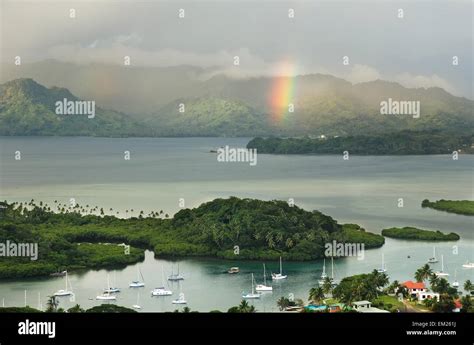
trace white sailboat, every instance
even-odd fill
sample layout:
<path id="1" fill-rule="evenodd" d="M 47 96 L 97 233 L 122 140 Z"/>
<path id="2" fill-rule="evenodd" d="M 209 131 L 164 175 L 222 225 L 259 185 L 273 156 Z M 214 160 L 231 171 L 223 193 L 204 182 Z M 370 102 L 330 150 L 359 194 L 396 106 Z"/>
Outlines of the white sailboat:
<path id="1" fill-rule="evenodd" d="M 472 262 L 466 261 L 466 263 L 461 266 L 464 268 L 474 268 L 474 262 Z"/>
<path id="2" fill-rule="evenodd" d="M 179 263 L 178 265 L 178 270 L 177 274 L 174 274 L 172 269 L 172 273 L 168 278 L 168 280 L 173 281 L 177 281 L 184 280 L 184 278 L 181 274 L 180 276 L 179 269 Z"/>
<path id="3" fill-rule="evenodd" d="M 142 308 L 140 305 L 140 295 L 138 290 L 137 292 L 137 303 L 131 307 L 133 307 L 133 308 L 138 310 Z"/>
<path id="4" fill-rule="evenodd" d="M 454 281 L 452 284 L 452 287 L 457 288 L 460 286 L 460 285 L 456 278 L 457 278 L 457 271 L 455 268 Z"/>
<path id="5" fill-rule="evenodd" d="M 108 273 L 107 275 L 107 288 L 103 293 L 103 294 L 96 296 L 96 300 L 116 300 L 116 296 L 109 292 L 110 290 L 110 281 Z"/>
<path id="6" fill-rule="evenodd" d="M 437 257 L 436 259 L 436 254 L 435 247 L 433 247 L 433 257 L 429 258 L 428 262 L 431 263 L 437 263 L 438 261 Z"/>
<path id="7" fill-rule="evenodd" d="M 264 276 L 264 283 L 262 284 L 257 284 L 256 287 L 256 291 L 268 292 L 273 290 L 274 289 L 270 286 L 267 286 L 266 279 L 266 271 L 265 264 L 263 264 Z"/>
<path id="8" fill-rule="evenodd" d="M 326 277 L 327 278 L 326 268 L 325 263 L 325 257 L 323 260 L 323 271 L 320 277 L 320 280 L 318 282 L 320 286 L 321 284 L 321 287 L 324 283 Z"/>
<path id="9" fill-rule="evenodd" d="M 108 287 L 105 291 L 104 289 L 104 293 L 119 293 L 121 291 L 120 288 L 114 287 L 110 287 L 109 284 L 109 276 L 107 277 L 108 281 Z M 116 286 L 116 273 L 114 270 L 114 286 Z"/>
<path id="10" fill-rule="evenodd" d="M 275 280 L 279 280 L 286 279 L 287 277 L 287 275 L 283 275 L 282 272 L 282 259 L 280 255 L 280 272 L 278 273 L 272 273 L 272 279 Z"/>
<path id="11" fill-rule="evenodd" d="M 66 270 L 65 279 L 65 289 L 61 289 L 54 293 L 54 296 L 59 297 L 68 296 L 73 295 L 72 288 L 71 286 L 71 290 L 67 290 L 70 285 L 70 283 L 68 283 L 68 274 Z"/>
<path id="12" fill-rule="evenodd" d="M 377 270 L 378 273 L 385 273 L 387 271 L 386 268 L 384 261 L 384 255 L 382 252 L 382 264 L 380 268 L 378 269 Z"/>
<path id="13" fill-rule="evenodd" d="M 140 277 L 144 280 L 142 275 L 140 271 L 138 265 L 137 267 L 137 280 L 135 281 L 131 281 L 133 282 L 129 284 L 130 289 L 131 288 L 135 288 L 144 287 L 145 285 L 145 283 L 141 281 L 140 282 Z"/>
<path id="14" fill-rule="evenodd" d="M 339 284 L 339 281 L 335 279 L 334 272 L 334 264 L 333 257 L 331 257 L 331 283 L 333 286 Z"/>
<path id="15" fill-rule="evenodd" d="M 163 265 L 162 267 L 162 272 L 161 270 L 162 276 L 162 286 L 154 289 L 151 291 L 152 296 L 169 296 L 173 294 L 173 292 L 169 290 L 168 290 L 163 286 L 165 286 L 164 281 L 164 276 Z"/>
<path id="16" fill-rule="evenodd" d="M 441 270 L 437 272 L 435 272 L 435 275 L 439 277 L 442 277 L 449 276 L 449 273 L 445 272 L 444 271 L 444 257 L 445 256 L 441 255 L 441 264 L 442 262 Z"/>
<path id="17" fill-rule="evenodd" d="M 252 289 L 250 293 L 244 293 L 242 294 L 242 298 L 247 299 L 259 299 L 261 295 L 259 293 L 255 293 L 254 284 L 254 276 L 252 272 L 251 276 L 252 282 Z"/>

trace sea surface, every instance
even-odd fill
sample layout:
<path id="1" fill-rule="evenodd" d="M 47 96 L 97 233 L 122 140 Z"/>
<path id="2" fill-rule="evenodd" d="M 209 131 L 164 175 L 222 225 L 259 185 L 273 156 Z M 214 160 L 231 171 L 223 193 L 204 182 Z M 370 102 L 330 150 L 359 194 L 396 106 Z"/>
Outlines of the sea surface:
<path id="1" fill-rule="evenodd" d="M 462 237 L 460 241 L 437 243 L 388 239 L 382 248 L 364 251 L 364 259 L 349 257 L 334 261 L 334 274 L 337 279 L 359 273 L 366 273 L 381 266 L 382 254 L 391 280 L 405 281 L 413 278 L 413 273 L 431 257 L 435 245 L 438 258 L 444 257 L 444 265 L 451 282 L 456 278 L 462 285 L 466 279 L 474 280 L 474 270 L 463 269 L 462 264 L 468 260 L 474 261 L 474 218 L 421 208 L 422 199 L 473 199 L 473 177 L 474 155 L 462 155 L 456 161 L 449 155 L 417 156 L 351 156 L 345 161 L 342 155 L 309 156 L 305 155 L 259 155 L 256 166 L 243 162 L 218 162 L 217 155 L 209 150 L 227 145 L 232 148 L 244 148 L 250 138 L 128 138 L 0 137 L 0 200 L 27 201 L 33 199 L 51 204 L 56 200 L 67 204 L 72 197 L 81 205 L 97 205 L 121 217 L 162 210 L 170 215 L 178 211 L 183 202 L 188 209 L 207 201 L 234 196 L 267 200 L 294 200 L 295 204 L 307 210 L 319 210 L 342 223 L 355 223 L 372 232 L 379 233 L 383 228 L 409 226 L 457 233 Z M 156 259 L 152 252 L 147 252 L 145 262 L 114 271 L 98 270 L 72 273 L 69 277 L 75 296 L 74 301 L 62 297 L 60 305 L 66 308 L 78 303 L 85 308 L 100 304 L 95 298 L 107 284 L 107 279 L 122 289 L 116 304 L 130 307 L 138 302 L 143 312 L 170 311 L 181 308 L 171 303 L 180 293 L 184 294 L 190 309 L 202 311 L 219 310 L 224 311 L 240 302 L 242 293 L 251 289 L 251 272 L 259 284 L 263 279 L 262 262 L 242 262 L 197 258 L 174 261 Z M 273 285 L 273 292 L 264 294 L 260 300 L 251 301 L 259 311 L 277 311 L 276 301 L 279 297 L 293 295 L 306 301 L 309 289 L 317 284 L 323 265 L 322 261 L 307 262 L 283 262 L 283 270 L 289 279 L 277 282 L 266 281 Z M 32 307 L 45 306 L 47 296 L 64 287 L 64 277 L 0 282 L 0 304 L 22 306 L 25 302 Z M 151 297 L 150 290 L 164 284 L 175 293 L 169 297 Z M 145 280 L 146 288 L 132 289 L 127 285 L 137 277 L 138 267 Z M 186 279 L 178 284 L 167 281 L 166 276 L 178 270 Z M 266 262 L 268 276 L 279 269 L 279 262 Z M 239 266 L 242 272 L 233 276 L 222 273 L 231 266 Z M 331 275 L 331 263 L 326 261 L 326 270 Z M 432 268 L 440 269 L 441 261 Z"/>

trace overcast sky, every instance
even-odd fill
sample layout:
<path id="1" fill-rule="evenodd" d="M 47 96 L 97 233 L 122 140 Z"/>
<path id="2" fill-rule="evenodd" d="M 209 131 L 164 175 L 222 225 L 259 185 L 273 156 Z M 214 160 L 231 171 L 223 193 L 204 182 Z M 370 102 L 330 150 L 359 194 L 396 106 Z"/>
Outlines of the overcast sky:
<path id="1" fill-rule="evenodd" d="M 2 62 L 13 63 L 14 56 L 21 56 L 24 63 L 50 58 L 83 64 L 98 62 L 110 64 L 123 64 L 123 56 L 130 56 L 132 65 L 149 66 L 168 66 L 185 64 L 206 67 L 215 67 L 220 71 L 239 77 L 285 73 L 295 74 L 316 73 L 328 73 L 356 82 L 380 79 L 397 81 L 408 87 L 440 86 L 452 93 L 472 98 L 473 46 L 472 1 L 414 1 L 250 1 L 246 0 L 202 1 L 46 1 L 0 0 L 2 20 Z M 233 59 L 236 55 L 240 57 L 240 67 L 233 66 Z M 459 66 L 452 66 L 452 56 L 459 56 Z M 76 19 L 69 18 L 70 8 L 76 9 Z M 185 17 L 180 19 L 177 14 L 180 8 L 185 9 Z M 289 8 L 295 9 L 295 18 L 288 18 Z M 343 66 L 343 56 L 349 56 L 349 66 Z M 404 19 L 398 18 L 399 8 L 404 10 Z"/>

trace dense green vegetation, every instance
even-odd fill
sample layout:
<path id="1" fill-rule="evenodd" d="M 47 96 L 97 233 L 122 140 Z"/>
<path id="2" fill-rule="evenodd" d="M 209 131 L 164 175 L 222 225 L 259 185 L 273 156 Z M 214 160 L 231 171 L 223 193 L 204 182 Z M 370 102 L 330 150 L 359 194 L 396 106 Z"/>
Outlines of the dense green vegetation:
<path id="1" fill-rule="evenodd" d="M 131 247 L 129 254 L 125 255 L 124 247 L 115 244 L 81 243 L 86 241 L 75 241 L 74 237 L 68 237 L 66 232 L 62 231 L 67 228 L 71 230 L 74 223 L 87 222 L 87 220 L 81 220 L 79 215 L 74 213 L 64 214 L 57 214 L 45 210 L 46 206 L 40 207 L 31 204 L 29 208 L 14 204 L 9 204 L 2 202 L 0 206 L 0 243 L 5 245 L 8 241 L 12 243 L 30 243 L 38 245 L 38 259 L 32 261 L 30 257 L 0 257 L 0 278 L 16 278 L 47 275 L 58 271 L 88 268 L 121 267 L 144 259 L 144 250 Z"/>
<path id="2" fill-rule="evenodd" d="M 311 138 L 307 137 L 299 138 L 255 138 L 247 144 L 247 148 L 252 149 L 257 149 L 257 153 L 278 154 L 341 154 L 345 151 L 355 155 L 410 155 L 433 154 L 450 154 L 454 151 L 459 151 L 465 153 L 473 153 L 471 146 L 473 139 L 473 135 L 461 135 L 431 130 L 433 131 L 403 131 L 384 134 L 376 134 L 356 136 L 322 138 Z"/>
<path id="3" fill-rule="evenodd" d="M 382 230 L 382 235 L 388 237 L 400 239 L 418 240 L 427 241 L 455 241 L 460 239 L 460 236 L 454 233 L 445 234 L 439 231 L 435 231 L 425 230 L 420 229 L 411 227 L 405 227 L 401 228 L 390 228 Z"/>
<path id="4" fill-rule="evenodd" d="M 153 129 L 153 135 L 158 136 L 222 136 L 237 137 L 245 135 L 251 136 L 260 135 L 267 133 L 277 133 L 268 121 L 264 113 L 259 112 L 245 104 L 244 102 L 213 97 L 205 97 L 207 98 L 186 99 L 182 99 L 175 101 L 161 109 L 158 114 L 148 120 L 147 125 Z M 181 103 L 184 108 L 180 109 Z"/>
<path id="5" fill-rule="evenodd" d="M 69 101 L 79 100 L 66 89 L 55 87 L 48 89 L 30 79 L 17 79 L 0 86 L 0 135 L 12 136 L 19 135 L 35 135 L 90 136 L 103 136 L 112 137 L 135 136 L 146 136 L 151 134 L 146 127 L 122 113 L 103 109 L 96 105 L 94 118 L 89 118 L 85 115 L 57 115 L 55 103 L 65 98 Z"/>
<path id="6" fill-rule="evenodd" d="M 110 304 L 101 304 L 103 305 L 96 306 L 89 309 L 84 310 L 78 305 L 75 306 L 67 310 L 68 313 L 131 313 L 136 313 L 136 311 L 132 309 L 121 306 Z M 26 307 L 6 307 L 4 308 L 0 307 L 0 313 L 41 313 L 41 311 L 28 306 Z M 60 313 L 65 312 L 65 310 L 56 306 L 50 306 L 45 312 L 56 312 Z"/>
<path id="7" fill-rule="evenodd" d="M 438 277 L 427 263 L 415 272 L 415 279 L 419 282 L 428 281 L 429 290 L 439 294 L 440 298 L 426 299 L 422 302 L 418 301 L 417 296 L 410 294 L 407 288 L 396 280 L 390 283 L 386 274 L 375 270 L 368 274 L 359 274 L 343 278 L 337 285 L 329 277 L 325 279 L 323 284 L 310 289 L 308 301 L 313 305 L 326 306 L 321 312 L 329 312 L 329 306 L 339 306 L 341 312 L 351 312 L 352 303 L 356 301 L 367 300 L 371 302 L 372 306 L 392 312 L 411 312 L 415 311 L 452 312 L 455 307 L 455 301 L 461 301 L 461 312 L 474 312 L 474 307 L 471 295 L 474 291 L 474 286 L 469 279 L 464 283 L 464 289 L 467 293 L 463 298 L 457 288 L 452 287 L 446 279 Z M 276 302 L 282 311 L 288 304 L 288 300 L 283 297 Z M 397 299 L 402 296 L 402 300 Z"/>
<path id="8" fill-rule="evenodd" d="M 341 242 L 353 242 L 362 241 L 368 248 L 377 247 L 383 245 L 383 239 L 380 235 L 370 234 L 355 226 L 343 227 L 330 217 L 325 215 L 318 211 L 308 212 L 296 206 L 291 206 L 283 201 L 264 201 L 231 197 L 227 199 L 219 199 L 203 204 L 197 208 L 182 210 L 175 215 L 172 221 L 174 231 L 172 241 L 155 245 L 155 254 L 160 255 L 207 255 L 230 259 L 254 259 L 277 260 L 280 255 L 287 260 L 309 260 L 323 257 L 325 243 L 334 240 Z"/>
<path id="9" fill-rule="evenodd" d="M 207 256 L 231 259 L 269 259 L 276 260 L 281 256 L 286 260 L 309 260 L 323 257 L 326 243 L 333 240 L 340 242 L 363 242 L 366 248 L 381 247 L 385 241 L 382 236 L 366 232 L 355 224 L 341 225 L 331 218 L 317 211 L 310 212 L 282 201 L 264 201 L 232 197 L 227 199 L 217 199 L 193 209 L 183 209 L 171 219 L 157 211 L 147 215 L 137 211 L 138 216 L 125 219 L 118 218 L 97 207 L 82 206 L 77 204 L 73 207 L 58 203 L 51 207 L 41 202 L 37 205 L 33 200 L 29 204 L 0 202 L 0 242 L 39 243 L 39 259 L 33 262 L 28 258 L 9 257 L 0 259 L 0 278 L 46 275 L 57 271 L 125 265 L 143 259 L 143 249 L 153 249 L 157 256 L 177 257 L 182 256 Z M 125 243 L 133 246 L 129 255 L 124 255 L 124 247 L 105 243 Z"/>
<path id="10" fill-rule="evenodd" d="M 238 79 L 217 75 L 207 80 L 196 79 L 193 75 L 201 73 L 197 67 L 183 66 L 149 71 L 134 69 L 114 69 L 113 75 L 124 76 L 115 80 L 110 92 L 104 92 L 102 84 L 85 82 L 98 71 L 82 74 L 90 67 L 72 65 L 51 61 L 36 69 L 27 69 L 27 63 L 21 69 L 15 68 L 5 80 L 9 80 L 19 76 L 34 77 L 50 86 L 58 82 L 44 70 L 54 70 L 53 76 L 57 75 L 57 67 L 63 71 L 64 83 L 81 95 L 92 95 L 97 102 L 96 118 L 87 120 L 80 116 L 59 116 L 55 114 L 53 104 L 65 97 L 71 100 L 78 99 L 66 89 L 54 87 L 48 89 L 30 79 L 14 79 L 0 86 L 0 135 L 127 136 L 299 136 L 324 134 L 329 137 L 388 133 L 403 130 L 423 131 L 438 130 L 471 135 L 474 122 L 472 115 L 473 101 L 453 96 L 438 88 L 420 89 L 407 89 L 398 84 L 379 80 L 355 85 L 333 76 L 318 74 L 295 77 L 292 82 L 297 83 L 300 95 L 295 106 L 295 112 L 285 114 L 285 109 L 278 110 L 279 115 L 284 115 L 282 121 L 271 121 L 275 118 L 274 110 L 270 109 L 267 100 L 276 80 L 268 77 Z M 380 102 L 396 96 L 400 100 L 416 99 L 422 103 L 421 116 L 416 119 L 409 115 L 380 115 Z M 128 116 L 116 111 L 105 110 L 102 106 L 135 114 Z M 130 79 L 135 80 L 139 88 L 130 87 Z M 180 103 L 186 107 L 179 112 Z M 68 76 L 80 75 L 76 79 Z"/>
<path id="11" fill-rule="evenodd" d="M 380 289 L 389 284 L 388 276 L 384 273 L 380 273 L 375 270 L 369 274 L 361 274 L 343 278 L 338 285 L 333 289 L 333 297 L 344 303 L 349 304 L 355 301 L 364 300 L 368 300 L 370 301 L 378 298 L 381 293 Z"/>
<path id="12" fill-rule="evenodd" d="M 428 199 L 424 199 L 422 203 L 422 207 L 425 208 L 427 207 L 452 213 L 460 214 L 465 215 L 474 215 L 474 201 L 468 200 L 446 200 L 442 199 L 431 203 Z"/>

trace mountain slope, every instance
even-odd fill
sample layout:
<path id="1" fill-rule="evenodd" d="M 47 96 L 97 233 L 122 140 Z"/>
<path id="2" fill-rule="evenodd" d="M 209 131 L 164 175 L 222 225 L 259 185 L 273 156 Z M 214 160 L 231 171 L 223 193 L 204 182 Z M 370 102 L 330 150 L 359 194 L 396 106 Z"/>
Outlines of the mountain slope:
<path id="1" fill-rule="evenodd" d="M 75 102 L 79 100 L 66 89 L 54 87 L 48 89 L 31 79 L 18 79 L 0 85 L 0 135 L 52 135 L 75 136 L 117 136 L 140 135 L 146 134 L 144 127 L 124 114 L 110 110 L 106 110 L 96 106 L 94 118 L 88 118 L 88 115 L 57 115 L 55 102 L 66 100 Z"/>
<path id="2" fill-rule="evenodd" d="M 203 97 L 205 98 L 182 99 L 172 102 L 158 112 L 154 117 L 150 118 L 147 123 L 149 127 L 154 128 L 154 133 L 158 136 L 229 136 L 233 137 L 240 136 L 268 135 L 277 133 L 268 121 L 264 114 L 252 108 L 240 101 L 211 97 Z M 182 108 L 180 113 L 180 104 Z"/>

